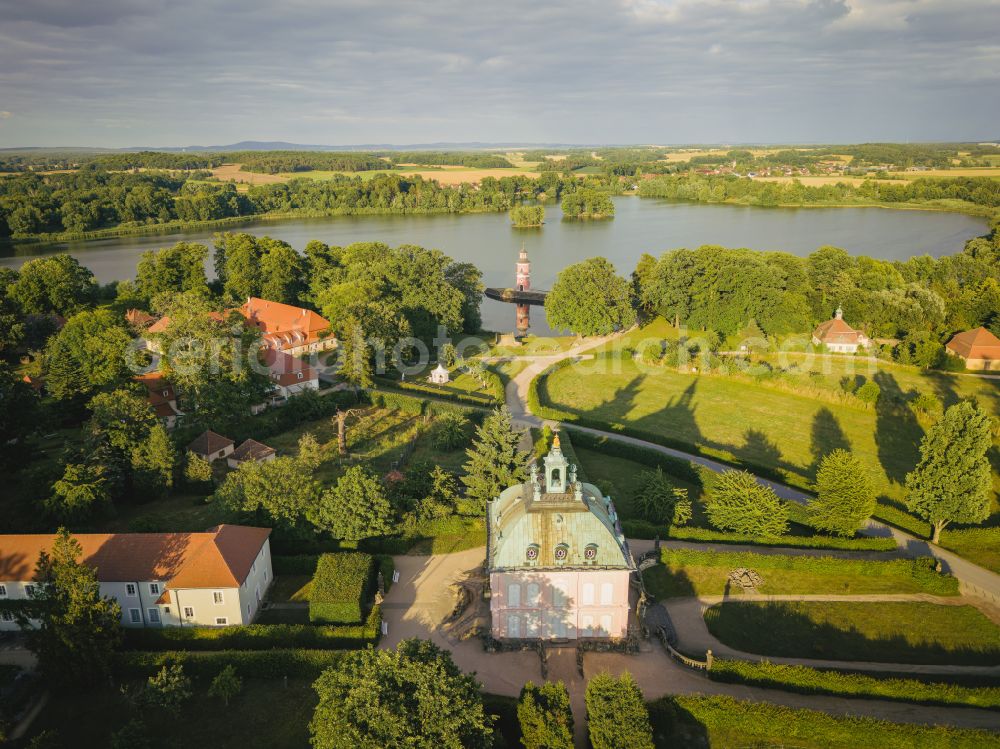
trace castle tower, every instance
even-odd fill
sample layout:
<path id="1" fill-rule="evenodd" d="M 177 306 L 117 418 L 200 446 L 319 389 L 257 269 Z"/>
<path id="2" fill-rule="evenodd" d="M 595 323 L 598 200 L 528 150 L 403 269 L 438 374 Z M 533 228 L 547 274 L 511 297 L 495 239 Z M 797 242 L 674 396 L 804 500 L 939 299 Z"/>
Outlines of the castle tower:
<path id="1" fill-rule="evenodd" d="M 516 266 L 516 289 L 519 291 L 526 291 L 530 289 L 530 264 L 526 250 L 522 242 L 522 246 Z"/>
<path id="2" fill-rule="evenodd" d="M 567 492 L 569 465 L 568 461 L 561 450 L 559 437 L 556 433 L 549 453 L 543 458 L 545 474 L 545 492 L 555 494 L 562 494 Z"/>

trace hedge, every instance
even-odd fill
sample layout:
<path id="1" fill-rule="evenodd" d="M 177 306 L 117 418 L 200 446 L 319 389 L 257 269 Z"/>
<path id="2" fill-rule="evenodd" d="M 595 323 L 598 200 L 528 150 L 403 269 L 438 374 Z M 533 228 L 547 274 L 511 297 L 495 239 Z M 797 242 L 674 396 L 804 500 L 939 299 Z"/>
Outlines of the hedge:
<path id="1" fill-rule="evenodd" d="M 622 520 L 621 524 L 626 536 L 630 538 L 671 540 L 783 548 L 807 548 L 837 550 L 889 551 L 897 549 L 893 538 L 875 537 L 843 538 L 823 535 L 803 536 L 795 536 L 789 535 L 770 538 L 743 535 L 690 526 L 672 527 L 654 524 L 644 520 Z"/>
<path id="2" fill-rule="evenodd" d="M 884 498 L 880 498 L 872 515 L 876 519 L 910 533 L 920 538 L 929 539 L 931 535 L 931 528 L 930 524 L 910 514 L 891 501 Z"/>
<path id="3" fill-rule="evenodd" d="M 594 450 L 610 456 L 627 459 L 647 465 L 653 468 L 661 468 L 665 473 L 701 488 L 703 483 L 699 469 L 688 460 L 667 455 L 648 448 L 641 447 L 607 437 L 598 436 L 565 426 L 564 432 L 572 435 L 573 444 L 582 448 Z"/>
<path id="4" fill-rule="evenodd" d="M 315 679 L 327 668 L 337 665 L 348 654 L 343 651 L 307 649 L 272 649 L 268 650 L 236 650 L 204 652 L 179 650 L 154 652 L 144 651 L 130 651 L 118 653 L 115 660 L 115 671 L 119 678 L 142 678 L 154 675 L 166 665 L 177 664 L 182 665 L 187 676 L 201 680 L 213 679 L 226 666 L 232 665 L 240 676 L 246 678 L 280 679 L 286 676 L 293 678 Z"/>
<path id="5" fill-rule="evenodd" d="M 272 570 L 275 575 L 314 575 L 319 559 L 319 554 L 299 554 L 297 555 L 272 555 Z"/>
<path id="6" fill-rule="evenodd" d="M 408 395 L 402 392 L 384 389 L 371 390 L 369 395 L 373 404 L 380 407 L 417 415 L 428 413 L 434 415 L 449 412 L 454 412 L 466 417 L 474 423 L 478 423 L 482 420 L 484 413 L 483 409 L 489 405 L 479 401 L 475 402 L 481 408 L 472 408 L 462 405 Z"/>
<path id="7" fill-rule="evenodd" d="M 381 387 L 418 393 L 423 393 L 432 397 L 487 407 L 498 405 L 502 401 L 495 396 L 495 388 L 500 385 L 500 393 L 504 392 L 499 380 L 495 374 L 487 372 L 497 381 L 489 383 L 494 393 L 477 395 L 471 392 L 466 393 L 424 382 L 414 381 L 402 381 L 385 377 L 379 377 L 375 378 Z"/>
<path id="8" fill-rule="evenodd" d="M 937 595 L 959 595 L 959 583 L 956 578 L 936 571 L 937 561 L 931 557 L 920 557 L 912 559 L 874 560 L 846 559 L 827 557 L 770 555 L 739 551 L 709 551 L 661 548 L 662 564 L 672 567 L 695 566 L 722 567 L 731 569 L 745 567 L 757 570 L 794 570 L 798 572 L 849 574 L 858 576 L 910 578 L 916 581 L 925 592 Z"/>
<path id="9" fill-rule="evenodd" d="M 806 746 L 818 749 L 854 749 L 858 747 L 878 747 L 882 749 L 977 749 L 998 745 L 997 736 L 989 731 L 905 723 L 899 724 L 867 717 L 837 716 L 813 710 L 792 708 L 774 704 L 743 701 L 724 696 L 666 696 L 650 704 L 650 713 L 656 737 L 662 746 Z"/>
<path id="10" fill-rule="evenodd" d="M 362 621 L 362 602 L 372 582 L 373 556 L 358 552 L 342 552 L 333 554 L 323 554 L 319 559 L 313 580 L 309 609 L 310 621 L 317 623 L 334 624 L 357 623 Z"/>
<path id="11" fill-rule="evenodd" d="M 226 650 L 249 651 L 277 648 L 297 648 L 321 650 L 354 649 L 377 643 L 381 632 L 381 612 L 379 606 L 374 606 L 364 624 L 342 625 L 275 624 L 257 624 L 223 627 L 181 627 L 124 629 L 124 647 L 129 650 L 146 651 L 207 651 Z"/>
<path id="12" fill-rule="evenodd" d="M 708 674 L 712 680 L 729 683 L 737 683 L 805 694 L 819 694 L 882 699 L 931 705 L 959 705 L 995 709 L 1000 708 L 1000 687 L 969 687 L 948 683 L 919 681 L 915 679 L 881 678 L 863 674 L 824 670 L 800 666 L 774 664 L 767 661 L 755 662 L 715 659 Z"/>

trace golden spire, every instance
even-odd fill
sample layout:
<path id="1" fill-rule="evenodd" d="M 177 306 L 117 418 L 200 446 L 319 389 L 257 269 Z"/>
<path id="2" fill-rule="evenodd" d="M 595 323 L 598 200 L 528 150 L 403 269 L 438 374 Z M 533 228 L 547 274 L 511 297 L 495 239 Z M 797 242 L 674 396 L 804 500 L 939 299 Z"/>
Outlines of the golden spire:
<path id="1" fill-rule="evenodd" d="M 559 449 L 560 447 L 560 442 L 559 435 L 560 434 L 556 433 L 553 440 L 552 447 L 554 449 Z"/>

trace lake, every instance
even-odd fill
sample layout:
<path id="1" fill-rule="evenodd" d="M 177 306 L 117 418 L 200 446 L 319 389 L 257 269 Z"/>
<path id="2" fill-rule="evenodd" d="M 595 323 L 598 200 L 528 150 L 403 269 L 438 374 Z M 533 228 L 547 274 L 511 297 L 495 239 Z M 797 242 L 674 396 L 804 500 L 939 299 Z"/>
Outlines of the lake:
<path id="1" fill-rule="evenodd" d="M 558 205 L 546 205 L 547 221 L 541 229 L 513 229 L 506 213 L 415 216 L 355 216 L 251 222 L 229 229 L 282 239 L 301 251 L 309 240 L 317 239 L 336 246 L 358 241 L 381 241 L 393 246 L 406 243 L 439 249 L 456 260 L 472 262 L 482 270 L 487 286 L 513 286 L 515 258 L 523 241 L 532 262 L 532 287 L 548 289 L 564 266 L 599 254 L 611 260 L 622 275 L 630 274 L 642 253 L 660 254 L 664 250 L 710 244 L 766 250 L 780 250 L 804 256 L 823 245 L 839 246 L 853 253 L 894 260 L 922 254 L 937 256 L 959 252 L 967 239 L 987 232 L 986 220 L 957 213 L 866 208 L 819 208 L 779 209 L 670 202 L 632 197 L 616 197 L 616 218 L 606 221 L 562 221 Z M 140 253 L 184 240 L 211 245 L 212 229 L 52 244 L 0 245 L 0 266 L 18 267 L 30 258 L 67 251 L 92 270 L 100 282 L 133 278 Z M 482 310 L 485 328 L 507 332 L 514 327 L 514 306 L 484 299 Z M 549 334 L 541 309 L 533 308 L 532 333 Z"/>

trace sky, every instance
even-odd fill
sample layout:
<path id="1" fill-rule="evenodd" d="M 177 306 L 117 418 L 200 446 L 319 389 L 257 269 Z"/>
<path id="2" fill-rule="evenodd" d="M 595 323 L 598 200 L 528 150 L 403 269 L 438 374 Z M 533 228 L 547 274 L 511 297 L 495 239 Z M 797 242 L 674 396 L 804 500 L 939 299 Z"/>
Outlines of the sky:
<path id="1" fill-rule="evenodd" d="M 621 143 L 851 143 L 869 141 L 1000 140 L 1000 0 L 384 0 L 0 0 L 0 146 L 94 146 L 105 147 L 215 145 L 251 139 L 329 145 L 448 142 Z"/>

